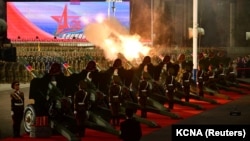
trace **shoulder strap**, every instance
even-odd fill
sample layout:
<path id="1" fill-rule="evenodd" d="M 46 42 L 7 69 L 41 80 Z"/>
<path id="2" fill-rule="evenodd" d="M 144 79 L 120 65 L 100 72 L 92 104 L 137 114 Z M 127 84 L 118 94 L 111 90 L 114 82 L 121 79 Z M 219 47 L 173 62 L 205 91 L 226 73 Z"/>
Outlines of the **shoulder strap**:
<path id="1" fill-rule="evenodd" d="M 88 94 L 86 91 L 83 91 L 84 95 L 85 93 L 82 103 L 85 103 L 85 100 Z"/>

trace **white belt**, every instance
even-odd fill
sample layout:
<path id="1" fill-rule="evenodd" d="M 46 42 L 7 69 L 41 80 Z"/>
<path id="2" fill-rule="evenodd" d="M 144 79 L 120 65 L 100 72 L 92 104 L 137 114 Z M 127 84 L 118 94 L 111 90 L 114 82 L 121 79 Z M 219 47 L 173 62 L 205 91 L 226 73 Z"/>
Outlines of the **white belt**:
<path id="1" fill-rule="evenodd" d="M 214 78 L 214 76 L 209 76 L 209 78 Z"/>
<path id="2" fill-rule="evenodd" d="M 84 105 L 86 103 L 80 102 L 82 103 L 78 103 L 78 105 Z"/>
<path id="3" fill-rule="evenodd" d="M 173 86 L 173 84 L 168 84 L 168 86 Z"/>
<path id="4" fill-rule="evenodd" d="M 141 92 L 147 92 L 147 90 L 141 90 Z"/>
<path id="5" fill-rule="evenodd" d="M 236 72 L 230 72 L 230 74 L 234 74 Z"/>
<path id="6" fill-rule="evenodd" d="M 204 77 L 199 77 L 199 79 L 202 79 Z"/>
<path id="7" fill-rule="evenodd" d="M 184 80 L 184 82 L 189 82 L 189 80 Z"/>
<path id="8" fill-rule="evenodd" d="M 118 98 L 118 96 L 113 96 L 113 98 Z"/>
<path id="9" fill-rule="evenodd" d="M 226 74 L 219 74 L 223 76 Z"/>
<path id="10" fill-rule="evenodd" d="M 15 106 L 22 106 L 24 104 L 22 103 L 14 103 Z"/>

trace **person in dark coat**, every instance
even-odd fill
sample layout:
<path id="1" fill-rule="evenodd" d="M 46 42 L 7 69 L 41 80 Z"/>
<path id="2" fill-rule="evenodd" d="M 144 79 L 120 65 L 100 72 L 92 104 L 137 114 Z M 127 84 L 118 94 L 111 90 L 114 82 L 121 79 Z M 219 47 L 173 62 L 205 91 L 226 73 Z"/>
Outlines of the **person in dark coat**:
<path id="1" fill-rule="evenodd" d="M 138 87 L 142 76 L 143 74 L 143 72 L 147 72 L 149 74 L 150 78 L 150 80 L 153 80 L 154 72 L 154 68 L 155 68 L 151 61 L 151 57 L 149 56 L 145 56 L 141 64 L 140 63 L 137 69 L 136 69 L 134 73 L 134 77 L 133 77 L 131 86 L 134 91 L 138 91 Z"/>
<path id="2" fill-rule="evenodd" d="M 177 82 L 176 82 L 174 74 L 175 74 L 175 71 L 173 67 L 171 68 L 169 68 L 167 77 L 166 78 L 165 84 L 166 86 L 166 93 L 169 101 L 168 102 L 168 107 L 169 109 L 173 109 L 174 105 L 174 92 L 177 86 Z"/>
<path id="3" fill-rule="evenodd" d="M 201 65 L 199 65 L 198 68 L 197 76 L 196 79 L 197 79 L 198 93 L 199 96 L 204 97 L 204 92 L 203 88 L 205 81 L 205 77 L 204 79 L 206 71 L 203 69 Z"/>
<path id="4" fill-rule="evenodd" d="M 142 79 L 139 84 L 139 92 L 138 92 L 139 94 L 138 101 L 141 107 L 141 117 L 143 118 L 147 118 L 147 105 L 148 105 L 147 103 L 149 102 L 147 102 L 151 92 L 152 92 L 151 89 L 152 89 L 151 86 L 152 88 L 151 84 L 148 79 L 150 79 L 150 77 L 148 73 L 147 72 L 143 72 L 142 77 Z"/>
<path id="5" fill-rule="evenodd" d="M 133 102 L 137 102 L 136 93 L 136 91 L 132 91 L 130 88 L 132 81 L 135 69 L 133 68 L 127 69 L 123 67 L 123 63 L 121 59 L 117 58 L 114 62 L 113 65 L 106 70 L 105 73 L 106 76 L 104 77 L 105 81 L 103 79 L 102 82 L 100 85 L 103 85 L 108 88 L 112 81 L 113 76 L 117 76 L 115 77 L 119 78 L 119 85 L 123 86 L 122 87 L 122 89 L 127 89 L 128 91 L 127 96 L 129 96 Z M 102 83 L 107 83 L 105 84 L 109 86 L 106 86 Z"/>
<path id="6" fill-rule="evenodd" d="M 221 84 L 222 85 L 227 86 L 226 77 L 226 67 L 225 69 L 224 64 L 220 63 L 219 66 L 219 67 L 216 72 L 215 74 L 216 82 L 217 83 Z"/>
<path id="7" fill-rule="evenodd" d="M 237 77 L 234 71 L 233 64 L 233 62 L 231 62 L 226 73 L 226 78 L 228 82 L 229 80 L 229 82 L 238 84 L 237 80 L 236 76 Z"/>
<path id="8" fill-rule="evenodd" d="M 112 122 L 113 126 L 118 126 L 120 122 L 120 116 L 119 114 L 121 110 L 122 96 L 122 88 L 119 76 L 113 76 L 113 79 L 111 84 L 109 88 L 109 104 L 112 116 Z"/>
<path id="9" fill-rule="evenodd" d="M 188 102 L 189 102 L 190 94 L 190 88 L 192 76 L 192 70 L 191 66 L 187 66 L 189 65 L 185 66 L 185 72 L 183 73 L 182 82 L 183 89 L 185 96 L 185 101 Z"/>
<path id="10" fill-rule="evenodd" d="M 86 91 L 87 87 L 87 83 L 83 80 L 82 79 L 79 83 L 79 89 L 74 95 L 74 112 L 77 124 L 77 132 L 79 137 L 83 137 L 85 135 L 85 131 L 86 127 L 85 126 L 85 122 L 87 121 L 88 117 L 88 112 L 90 105 L 90 94 Z"/>
<path id="11" fill-rule="evenodd" d="M 10 94 L 11 100 L 11 114 L 13 122 L 13 136 L 14 138 L 18 138 L 21 137 L 20 134 L 20 129 L 21 123 L 23 119 L 24 105 L 24 94 L 21 90 L 20 92 L 20 85 L 18 81 L 13 81 L 11 85 L 11 88 L 15 90 Z"/>
<path id="12" fill-rule="evenodd" d="M 134 68 L 127 69 L 125 68 L 124 67 L 121 59 L 117 58 L 114 62 L 112 66 L 109 69 L 113 70 L 113 74 L 115 70 L 117 70 L 117 74 L 119 77 L 124 86 L 129 87 L 130 87 L 134 71 Z"/>
<path id="13" fill-rule="evenodd" d="M 122 140 L 123 141 L 140 141 L 142 135 L 142 131 L 140 123 L 133 117 L 134 111 L 134 109 L 130 108 L 126 108 L 125 112 L 126 114 L 126 120 L 122 122 L 121 122 L 120 126 L 120 130 L 121 132 L 120 137 Z"/>
<path id="14" fill-rule="evenodd" d="M 215 72 L 213 65 L 209 65 L 208 70 L 205 75 L 205 86 L 218 92 L 219 92 L 219 90 L 217 86 L 216 87 Z"/>
<path id="15" fill-rule="evenodd" d="M 165 83 L 165 80 L 168 74 L 168 72 L 169 68 L 173 67 L 173 63 L 171 61 L 171 57 L 169 55 L 165 55 L 162 62 L 159 64 L 161 67 L 160 71 L 161 70 L 159 77 L 160 84 L 161 83 Z"/>

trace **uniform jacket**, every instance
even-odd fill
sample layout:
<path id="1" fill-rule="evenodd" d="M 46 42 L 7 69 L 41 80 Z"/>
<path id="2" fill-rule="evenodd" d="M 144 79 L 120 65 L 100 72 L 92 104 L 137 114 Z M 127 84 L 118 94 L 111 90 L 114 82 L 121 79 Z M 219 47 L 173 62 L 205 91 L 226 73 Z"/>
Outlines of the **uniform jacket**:
<path id="1" fill-rule="evenodd" d="M 90 102 L 89 98 L 90 100 L 90 94 L 83 90 L 80 90 L 75 93 L 74 102 L 75 106 L 74 107 L 77 112 L 82 112 L 87 111 L 90 105 L 89 101 Z"/>
<path id="2" fill-rule="evenodd" d="M 20 91 L 15 91 L 13 92 L 12 92 L 10 96 L 11 98 L 11 111 L 15 111 L 13 112 L 20 110 L 20 112 L 23 112 L 24 106 L 24 93 Z"/>
<path id="3" fill-rule="evenodd" d="M 198 70 L 197 75 L 197 82 L 202 82 L 205 80 L 204 76 L 205 78 L 205 73 L 207 73 L 203 70 Z"/>
<path id="4" fill-rule="evenodd" d="M 183 86 L 190 86 L 191 83 L 192 73 L 187 71 L 183 73 L 182 82 Z"/>
<path id="5" fill-rule="evenodd" d="M 112 104 L 112 102 L 116 102 L 120 103 L 122 100 L 121 101 L 122 93 L 122 86 L 121 86 L 117 84 L 111 84 L 109 91 L 109 100 Z"/>
<path id="6" fill-rule="evenodd" d="M 174 90 L 176 87 L 177 83 L 175 79 L 175 76 L 171 75 L 168 75 L 166 79 L 166 83 L 165 84 L 167 89 L 170 90 Z"/>

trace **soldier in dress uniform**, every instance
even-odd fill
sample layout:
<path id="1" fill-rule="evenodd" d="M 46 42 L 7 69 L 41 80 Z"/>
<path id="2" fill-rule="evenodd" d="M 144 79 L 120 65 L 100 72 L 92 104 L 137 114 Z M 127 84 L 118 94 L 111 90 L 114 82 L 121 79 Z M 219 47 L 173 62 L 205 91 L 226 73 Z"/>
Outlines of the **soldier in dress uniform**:
<path id="1" fill-rule="evenodd" d="M 185 101 L 188 102 L 189 102 L 190 92 L 190 88 L 192 77 L 192 66 L 193 66 L 192 62 L 186 62 L 185 66 L 183 63 L 182 67 L 184 68 L 184 72 L 182 76 L 182 80 L 181 81 L 183 89 L 185 96 Z"/>
<path id="2" fill-rule="evenodd" d="M 180 69 L 184 69 L 183 65 L 182 67 L 183 62 L 187 60 L 186 58 L 187 58 L 185 54 L 179 54 L 175 63 L 178 64 L 179 64 Z"/>
<path id="3" fill-rule="evenodd" d="M 120 84 L 122 87 L 123 91 L 127 90 L 126 91 L 127 96 L 126 94 L 127 99 L 129 96 L 135 103 L 137 100 L 136 95 L 137 94 L 130 89 L 130 85 L 131 85 L 134 73 L 134 69 L 133 68 L 129 69 L 124 68 L 121 59 L 117 58 L 114 62 L 112 66 L 107 69 L 105 73 L 106 81 L 107 84 L 106 84 L 103 86 L 111 84 L 112 81 L 109 81 L 110 77 L 112 79 L 113 76 L 119 77 L 120 83 Z M 106 82 L 105 81 L 101 80 L 104 82 Z"/>
<path id="4" fill-rule="evenodd" d="M 90 95 L 87 91 L 87 83 L 83 80 L 82 79 L 79 83 L 79 89 L 74 95 L 74 112 L 77 124 L 77 133 L 79 137 L 83 137 L 85 136 L 85 132 L 86 126 L 85 128 L 85 123 L 88 119 L 88 112 L 90 105 Z"/>
<path id="5" fill-rule="evenodd" d="M 197 81 L 195 82 L 197 82 L 198 90 L 198 95 L 202 97 L 204 97 L 203 84 L 204 86 L 205 80 L 205 74 L 206 72 L 200 63 L 198 66 L 197 78 L 196 76 Z"/>
<path id="6" fill-rule="evenodd" d="M 20 92 L 20 86 L 19 81 L 13 81 L 11 85 L 11 88 L 15 90 L 10 94 L 11 100 L 11 114 L 13 122 L 13 137 L 16 138 L 21 137 L 20 134 L 20 129 L 21 123 L 23 119 L 24 105 L 24 94 L 21 90 Z"/>
<path id="7" fill-rule="evenodd" d="M 73 72 L 74 73 L 70 75 L 69 78 L 71 81 L 72 84 L 74 84 L 69 86 L 74 86 L 69 88 L 68 88 L 67 92 L 68 94 L 66 95 L 70 96 L 72 95 L 72 91 L 74 92 L 78 90 L 78 87 L 74 87 L 77 86 L 79 84 L 80 80 L 86 80 L 91 83 L 95 83 L 94 84 L 96 83 L 92 82 L 96 80 L 92 77 L 95 77 L 98 72 L 99 72 L 96 67 L 96 62 L 92 60 L 88 62 L 85 68 L 80 71 L 79 73 Z"/>
<path id="8" fill-rule="evenodd" d="M 171 61 L 171 57 L 169 55 L 165 55 L 162 62 L 160 63 L 161 69 L 160 75 L 159 78 L 160 83 L 163 84 L 165 83 L 166 77 L 167 77 L 169 68 L 170 68 L 174 65 L 173 64 Z"/>
<path id="9" fill-rule="evenodd" d="M 41 70 L 40 72 L 43 76 L 45 74 L 46 68 L 45 62 L 43 62 L 45 61 L 41 62 Z"/>
<path id="10" fill-rule="evenodd" d="M 220 63 L 218 68 L 215 74 L 215 77 L 217 81 L 217 83 L 224 85 L 227 85 L 225 73 L 226 73 L 226 67 L 225 69 L 224 64 Z"/>
<path id="11" fill-rule="evenodd" d="M 218 91 L 219 90 L 216 85 L 215 78 L 215 72 L 214 68 L 212 64 L 210 64 L 208 68 L 208 70 L 206 74 L 205 85 L 210 88 L 216 91 Z"/>
<path id="12" fill-rule="evenodd" d="M 233 64 L 233 62 L 231 62 L 229 66 L 227 71 L 226 72 L 226 78 L 229 82 L 236 83 L 237 83 L 236 75 L 234 71 Z"/>
<path id="13" fill-rule="evenodd" d="M 174 67 L 170 67 L 172 68 L 169 68 L 167 77 L 166 78 L 166 83 L 165 81 L 166 88 L 166 92 L 168 99 L 168 107 L 169 109 L 173 109 L 174 105 L 174 90 L 175 92 L 177 81 L 176 83 L 175 76 L 175 71 Z"/>
<path id="14" fill-rule="evenodd" d="M 134 91 L 138 91 L 138 87 L 143 73 L 144 71 L 148 73 L 151 78 L 154 74 L 153 69 L 154 68 L 152 63 L 151 62 L 151 57 L 149 56 L 145 56 L 143 59 L 142 63 L 139 66 L 135 72 L 134 75 L 132 82 L 132 88 Z"/>
<path id="15" fill-rule="evenodd" d="M 139 95 L 138 100 L 141 107 L 141 117 L 146 118 L 147 118 L 147 110 L 146 108 L 147 104 L 147 100 L 151 91 L 152 87 L 151 85 L 152 85 L 149 81 L 150 77 L 148 73 L 147 72 L 143 72 L 142 77 L 142 79 L 139 84 Z"/>
<path id="16" fill-rule="evenodd" d="M 125 69 L 123 66 L 122 60 L 118 58 L 118 59 L 115 60 L 112 66 L 113 67 L 108 68 L 111 69 L 113 72 L 113 74 L 115 70 L 117 71 L 117 75 L 119 76 L 121 81 L 126 87 L 130 87 L 131 81 L 132 81 L 132 77 L 134 72 L 132 71 L 135 71 L 131 68 L 132 69 Z"/>
<path id="17" fill-rule="evenodd" d="M 115 126 L 119 126 L 120 120 L 120 116 L 119 114 L 121 110 L 122 101 L 121 97 L 122 99 L 122 90 L 121 81 L 119 77 L 120 76 L 114 75 L 112 79 L 111 86 L 110 84 L 109 91 L 109 104 L 112 116 L 112 125 Z"/>
<path id="18" fill-rule="evenodd" d="M 204 97 L 204 86 L 206 78 L 205 79 L 206 72 L 208 68 L 209 62 L 207 58 L 206 57 L 205 53 L 199 53 L 198 60 L 199 58 L 198 70 L 197 68 L 196 78 L 196 82 L 198 89 L 198 95 L 202 97 Z"/>

